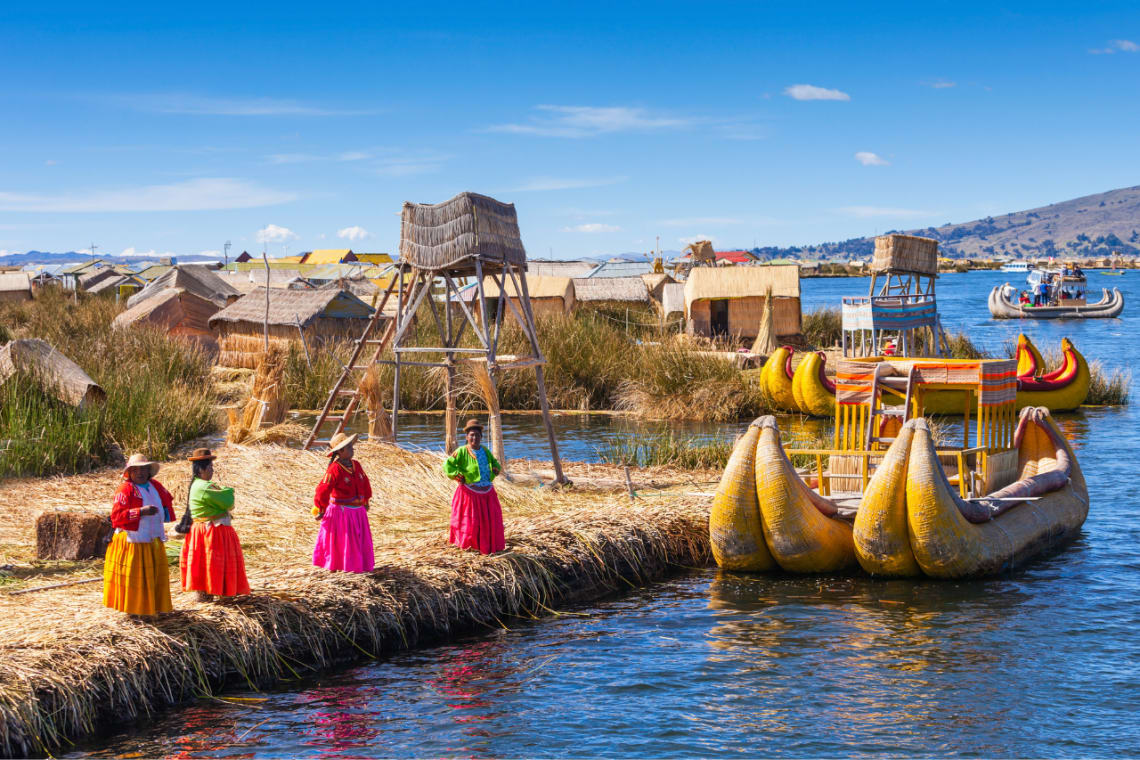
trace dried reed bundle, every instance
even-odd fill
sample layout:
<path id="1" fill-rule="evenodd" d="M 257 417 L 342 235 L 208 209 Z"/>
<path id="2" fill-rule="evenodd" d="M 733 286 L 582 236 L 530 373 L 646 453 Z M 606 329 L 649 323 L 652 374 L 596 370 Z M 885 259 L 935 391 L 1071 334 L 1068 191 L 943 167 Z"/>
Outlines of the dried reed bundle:
<path id="1" fill-rule="evenodd" d="M 373 364 L 365 373 L 358 388 L 359 395 L 364 401 L 367 411 L 369 421 L 368 434 L 370 440 L 383 441 L 392 441 L 393 437 L 391 427 L 390 418 L 385 408 L 384 399 L 378 366 Z"/>
<path id="2" fill-rule="evenodd" d="M 230 413 L 230 424 L 228 435 L 231 442 L 239 443 L 249 438 L 251 434 L 261 429 L 264 424 L 275 425 L 283 422 L 288 409 L 288 403 L 285 397 L 283 380 L 286 367 L 287 351 L 275 344 L 270 344 L 269 352 L 264 352 L 258 366 L 250 396 L 239 416 Z"/>
<path id="3" fill-rule="evenodd" d="M 756 338 L 751 349 L 752 353 L 764 356 L 770 356 L 777 348 L 776 336 L 773 328 L 774 320 L 774 305 L 772 287 L 768 286 L 765 292 L 763 311 L 760 324 Z"/>
<path id="4" fill-rule="evenodd" d="M 219 452 L 216 478 L 237 490 L 234 524 L 242 540 L 254 595 L 206 605 L 175 592 L 175 613 L 140 622 L 101 607 L 98 583 L 0 598 L 0 755 L 43 754 L 92 731 L 220 690 L 228 682 L 257 688 L 358 657 L 407 647 L 481 626 L 498 627 L 513 617 L 534 618 L 570 600 L 599 595 L 658 578 L 680 567 L 708 563 L 706 499 L 679 491 L 642 491 L 633 505 L 623 491 L 580 493 L 497 483 L 507 525 L 508 552 L 488 557 L 455 549 L 445 542 L 453 485 L 440 474 L 441 456 L 372 443 L 357 448 L 357 457 L 373 478 L 375 494 L 369 513 L 379 565 L 373 574 L 326 573 L 307 564 L 316 530 L 307 508 L 328 461 L 320 454 L 275 446 L 224 446 Z M 0 513 L 0 542 L 29 557 L 34 550 L 33 511 L 58 505 L 106 511 L 120 479 L 116 469 L 51 480 L 9 481 L 0 486 L 0 502 L 17 506 Z M 190 474 L 184 464 L 165 467 L 159 476 L 179 499 Z M 88 563 L 86 572 L 98 578 L 99 563 Z"/>
<path id="5" fill-rule="evenodd" d="M 470 374 L 482 397 L 488 411 L 488 436 L 492 445 L 492 452 L 500 462 L 505 462 L 505 457 L 501 418 L 501 412 L 497 387 L 490 373 L 486 362 L 473 361 L 469 363 Z"/>

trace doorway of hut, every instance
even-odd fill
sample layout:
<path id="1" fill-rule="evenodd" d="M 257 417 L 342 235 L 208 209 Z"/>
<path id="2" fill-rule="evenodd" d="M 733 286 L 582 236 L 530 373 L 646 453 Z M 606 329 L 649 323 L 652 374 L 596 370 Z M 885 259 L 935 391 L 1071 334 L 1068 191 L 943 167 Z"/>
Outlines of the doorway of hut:
<path id="1" fill-rule="evenodd" d="M 729 333 L 728 320 L 728 307 L 729 303 L 727 299 L 710 300 L 710 325 L 711 335 L 715 338 L 727 338 Z"/>

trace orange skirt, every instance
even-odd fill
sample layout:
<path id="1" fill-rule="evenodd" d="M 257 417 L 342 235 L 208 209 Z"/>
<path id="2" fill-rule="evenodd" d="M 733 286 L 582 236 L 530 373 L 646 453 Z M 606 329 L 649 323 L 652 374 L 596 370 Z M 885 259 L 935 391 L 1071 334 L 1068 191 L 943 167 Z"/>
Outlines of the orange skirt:
<path id="1" fill-rule="evenodd" d="M 140 615 L 151 615 L 172 611 L 168 562 L 163 541 L 157 538 L 148 543 L 131 543 L 124 531 L 115 534 L 107 550 L 104 563 L 104 590 L 103 601 L 106 606 L 124 613 Z"/>
<path id="2" fill-rule="evenodd" d="M 229 525 L 214 526 L 207 522 L 195 521 L 183 544 L 180 566 L 182 589 L 186 591 L 197 591 L 219 596 L 232 596 L 250 593 L 241 546 L 235 530 Z"/>

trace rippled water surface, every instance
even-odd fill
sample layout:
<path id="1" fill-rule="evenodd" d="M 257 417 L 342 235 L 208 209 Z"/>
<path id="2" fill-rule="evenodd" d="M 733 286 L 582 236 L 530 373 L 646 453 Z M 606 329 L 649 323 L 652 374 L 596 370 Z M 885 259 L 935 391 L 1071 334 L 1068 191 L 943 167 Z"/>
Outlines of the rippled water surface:
<path id="1" fill-rule="evenodd" d="M 204 701 L 172 712 L 159 721 L 78 752 L 91 755 L 282 756 L 745 756 L 950 755 L 1083 757 L 1140 755 L 1140 545 L 1136 406 L 1126 410 L 1086 409 L 1060 421 L 1074 442 L 1090 488 L 1092 509 L 1081 537 L 1066 550 L 998 579 L 968 582 L 874 581 L 854 575 L 805 578 L 734 575 L 702 570 L 598 604 L 447 645 L 397 655 L 265 695 L 266 702 L 228 705 Z M 984 307 L 989 287 L 1016 275 L 981 273 L 943 276 L 937 286 L 946 329 L 968 329 L 975 340 L 996 350 L 1024 327 L 1042 348 L 1054 347 L 1065 334 L 1088 356 L 1114 367 L 1131 366 L 1140 356 L 1137 322 L 1140 272 L 1120 277 L 1089 274 L 1090 283 L 1121 287 L 1129 300 L 1125 320 L 1015 324 L 991 321 Z M 804 280 L 804 308 L 836 303 L 840 294 L 863 294 L 865 280 Z M 561 439 L 588 451 L 575 437 L 605 439 L 607 423 L 593 420 L 563 425 Z"/>

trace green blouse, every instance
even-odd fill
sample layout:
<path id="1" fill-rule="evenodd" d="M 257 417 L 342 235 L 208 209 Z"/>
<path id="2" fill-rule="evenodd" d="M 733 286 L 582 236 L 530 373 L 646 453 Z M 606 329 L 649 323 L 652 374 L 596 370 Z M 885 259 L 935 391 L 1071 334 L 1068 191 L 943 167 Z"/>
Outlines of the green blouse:
<path id="1" fill-rule="evenodd" d="M 463 475 L 465 484 L 478 484 L 482 478 L 479 465 L 478 458 L 469 451 L 468 447 L 464 445 L 459 448 L 445 461 L 443 469 L 445 474 L 448 478 L 453 478 L 457 475 Z M 491 471 L 487 475 L 487 480 L 491 481 L 499 474 L 501 467 L 490 451 L 484 447 L 479 447 L 484 451 Z"/>
<path id="2" fill-rule="evenodd" d="M 226 514 L 234 507 L 234 488 L 222 488 L 215 482 L 196 478 L 193 482 L 190 489 L 190 505 L 192 517 L 197 520 L 210 519 L 216 518 Z"/>

